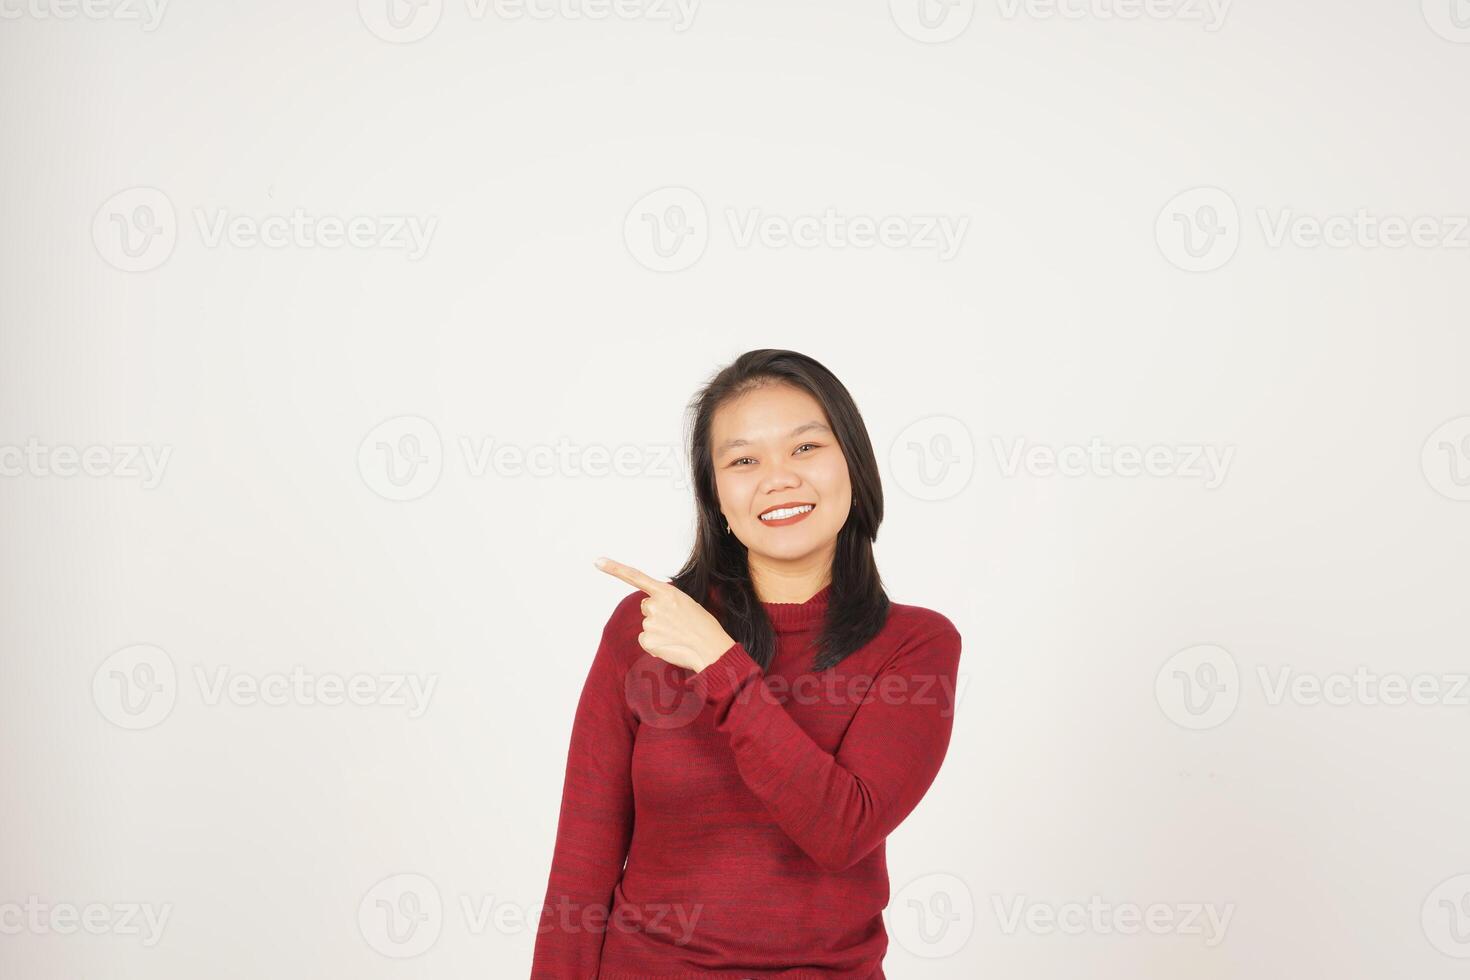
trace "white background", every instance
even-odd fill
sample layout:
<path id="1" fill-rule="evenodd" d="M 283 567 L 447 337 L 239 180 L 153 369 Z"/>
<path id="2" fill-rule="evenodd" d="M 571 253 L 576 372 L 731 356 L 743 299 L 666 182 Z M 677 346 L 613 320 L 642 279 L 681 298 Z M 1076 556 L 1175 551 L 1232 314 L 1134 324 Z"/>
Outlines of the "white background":
<path id="1" fill-rule="evenodd" d="M 700 3 L 681 24 L 662 6 L 631 19 L 432 2 L 395 33 L 382 2 L 170 4 L 151 25 L 144 9 L 5 0 L 0 35 L 4 289 L 0 289 L 0 755 L 0 973 L 26 979 L 526 977 L 553 844 L 572 711 L 601 628 L 625 588 L 590 565 L 602 553 L 667 577 L 686 556 L 693 511 L 680 457 L 684 403 L 714 370 L 748 348 L 784 347 L 816 356 L 850 387 L 883 460 L 887 513 L 876 547 L 892 598 L 945 612 L 963 633 L 961 692 L 949 758 L 927 798 L 890 840 L 890 978 L 1460 977 L 1470 951 L 1466 768 L 1466 554 L 1470 541 L 1470 392 L 1465 297 L 1470 10 L 1444 3 L 1238 2 L 1222 11 L 1160 0 L 1130 19 L 1103 0 L 1050 9 L 1002 0 L 919 9 L 911 3 Z M 426 709 L 211 696 L 216 677 L 261 681 L 299 666 L 310 678 L 435 678 Z M 220 216 L 247 230 L 295 213 L 387 232 L 395 215 L 433 223 L 426 249 L 210 239 Z M 833 240 L 782 246 L 770 235 L 828 209 L 844 220 L 965 221 L 958 251 Z M 1437 684 L 1438 701 L 1383 705 L 1355 688 L 1338 704 L 1271 695 L 1281 676 L 1329 679 L 1358 671 Z M 1006 467 L 1009 449 L 1086 447 L 1164 447 L 1154 475 Z M 479 466 L 486 443 L 532 451 L 566 440 L 574 456 L 628 445 L 638 464 L 622 476 Z M 1420 243 L 1389 248 L 1359 223 L 1339 245 L 1312 244 L 1311 228 L 1363 212 L 1369 221 L 1429 219 Z M 407 891 L 441 907 L 410 940 L 385 935 L 379 901 Z M 155 717 L 128 714 L 118 684 L 152 665 Z M 420 483 L 393 484 L 379 442 L 412 449 L 419 435 Z M 639 230 L 683 214 L 689 234 L 668 262 Z M 1212 716 L 1180 707 L 1203 662 L 1221 684 Z M 1126 915 L 1054 929 L 1045 917 L 1093 901 Z M 99 935 L 67 930 L 56 909 L 108 906 Z M 1183 464 L 1196 447 L 1230 455 L 1214 482 Z M 155 943 L 117 908 L 168 909 Z M 103 447 L 95 473 L 67 473 L 66 448 Z M 1186 917 L 1196 904 L 1231 915 L 1223 936 Z M 1153 905 L 1174 924 L 1153 934 L 1125 916 Z M 777 231 L 741 244 L 740 227 L 756 211 Z M 128 447 L 169 454 L 151 481 Z"/>

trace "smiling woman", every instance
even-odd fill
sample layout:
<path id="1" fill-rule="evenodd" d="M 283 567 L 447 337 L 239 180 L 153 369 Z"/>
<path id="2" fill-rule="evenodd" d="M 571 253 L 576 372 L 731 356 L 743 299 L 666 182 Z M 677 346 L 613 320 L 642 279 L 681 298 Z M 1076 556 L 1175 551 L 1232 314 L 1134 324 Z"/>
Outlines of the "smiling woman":
<path id="1" fill-rule="evenodd" d="M 879 472 L 861 416 L 844 386 L 816 360 L 790 351 L 757 349 L 720 371 L 695 398 L 689 446 L 699 520 L 693 550 L 683 569 L 667 582 L 620 562 L 600 558 L 597 567 L 635 588 L 618 603 L 605 627 L 573 719 L 555 848 L 532 966 L 532 980 L 715 980 L 719 978 L 882 980 L 887 937 L 881 914 L 890 896 L 884 840 L 917 806 L 939 771 L 950 740 L 961 637 L 949 619 L 930 609 L 888 600 L 871 551 L 883 510 Z"/>

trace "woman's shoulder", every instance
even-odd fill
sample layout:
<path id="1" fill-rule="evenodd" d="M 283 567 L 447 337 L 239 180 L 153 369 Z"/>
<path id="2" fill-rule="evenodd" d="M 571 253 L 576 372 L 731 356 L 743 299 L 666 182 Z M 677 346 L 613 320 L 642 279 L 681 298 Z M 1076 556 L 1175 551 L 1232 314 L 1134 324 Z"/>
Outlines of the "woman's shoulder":
<path id="1" fill-rule="evenodd" d="M 635 636 L 642 630 L 642 619 L 641 602 L 648 594 L 640 590 L 633 590 L 621 597 L 612 608 L 606 623 L 605 631 L 618 637 Z"/>
<path id="2" fill-rule="evenodd" d="M 884 631 L 891 631 L 899 642 L 952 637 L 958 639 L 961 634 L 951 619 L 942 613 L 926 606 L 890 601 L 888 620 Z"/>
<path id="3" fill-rule="evenodd" d="M 603 646 L 616 661 L 626 668 L 646 654 L 638 640 L 638 636 L 643 630 L 643 614 L 640 603 L 647 597 L 647 593 L 635 589 L 622 596 L 614 605 L 608 616 L 603 631 Z"/>

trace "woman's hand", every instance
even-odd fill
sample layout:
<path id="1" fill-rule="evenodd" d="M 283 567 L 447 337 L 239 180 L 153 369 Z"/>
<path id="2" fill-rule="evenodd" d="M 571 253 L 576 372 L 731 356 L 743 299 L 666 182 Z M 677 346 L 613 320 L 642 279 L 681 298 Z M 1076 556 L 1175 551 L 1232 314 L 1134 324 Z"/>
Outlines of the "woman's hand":
<path id="1" fill-rule="evenodd" d="M 643 627 L 638 639 L 643 649 L 652 655 L 671 664 L 698 672 L 711 664 L 736 642 L 704 607 L 671 583 L 657 580 L 634 568 L 606 558 L 599 558 L 594 564 L 601 570 L 646 593 L 648 597 L 641 601 Z"/>

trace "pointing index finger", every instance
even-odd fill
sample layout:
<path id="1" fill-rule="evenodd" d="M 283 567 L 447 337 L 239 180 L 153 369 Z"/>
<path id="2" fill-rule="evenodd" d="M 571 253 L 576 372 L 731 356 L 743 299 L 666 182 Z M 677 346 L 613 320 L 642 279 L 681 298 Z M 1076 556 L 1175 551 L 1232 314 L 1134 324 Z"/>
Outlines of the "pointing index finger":
<path id="1" fill-rule="evenodd" d="M 619 562 L 606 558 L 599 558 L 594 563 L 599 569 L 651 595 L 657 590 L 667 584 L 651 577 L 637 569 Z"/>

